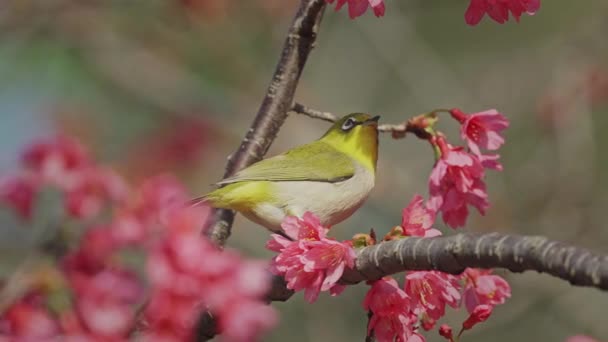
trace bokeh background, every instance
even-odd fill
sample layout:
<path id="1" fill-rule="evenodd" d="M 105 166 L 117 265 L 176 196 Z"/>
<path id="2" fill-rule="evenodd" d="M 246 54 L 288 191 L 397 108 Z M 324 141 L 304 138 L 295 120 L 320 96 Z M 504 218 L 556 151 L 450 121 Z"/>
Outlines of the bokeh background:
<path id="1" fill-rule="evenodd" d="M 458 107 L 470 112 L 496 107 L 512 121 L 502 153 L 505 172 L 488 174 L 492 206 L 486 216 L 472 215 L 467 231 L 540 234 L 608 253 L 608 233 L 605 216 L 608 205 L 608 138 L 605 133 L 608 128 L 608 3 L 602 0 L 573 1 L 563 0 L 544 1 L 538 15 L 503 25 L 485 19 L 478 27 L 468 27 L 463 20 L 466 0 L 386 0 L 386 16 L 378 20 L 371 13 L 352 21 L 345 12 L 326 11 L 317 45 L 305 69 L 295 98 L 311 107 L 340 114 L 359 110 L 381 115 L 384 123 L 396 123 L 436 107 Z M 278 57 L 285 33 L 297 4 L 296 0 L 3 0 L 0 4 L 0 172 L 15 170 L 19 151 L 31 140 L 60 132 L 77 137 L 94 151 L 99 160 L 111 165 L 135 184 L 148 176 L 168 171 L 179 176 L 196 195 L 206 192 L 221 177 L 227 156 L 235 150 L 256 113 Z M 513 298 L 495 311 L 491 319 L 464 336 L 464 341 L 559 341 L 580 332 L 608 340 L 606 320 L 607 295 L 595 289 L 577 288 L 545 275 L 502 273 L 513 286 Z M 410 137 L 398 141 L 382 136 L 377 185 L 367 204 L 351 218 L 333 229 L 336 237 L 344 239 L 373 227 L 381 234 L 400 222 L 401 210 L 415 193 L 426 194 L 427 179 L 434 158 L 427 144 Z M 271 341 L 362 341 L 367 318 L 361 307 L 365 286 L 360 285 L 335 298 L 324 296 L 314 305 L 305 304 L 300 294 L 288 302 L 274 304 L 281 312 L 281 324 L 266 340 Z M 271 149 L 271 155 L 319 137 L 329 124 L 292 113 Z M 19 221 L 7 214 L 0 217 L 0 260 L 4 271 L 29 252 L 18 243 L 29 240 Z M 263 246 L 269 234 L 239 216 L 229 245 L 252 257 L 269 257 Z M 449 120 L 442 120 L 440 127 L 456 141 L 458 127 Z M 458 325 L 464 315 L 451 311 L 445 321 Z M 435 332 L 427 335 L 429 341 L 441 341 Z"/>

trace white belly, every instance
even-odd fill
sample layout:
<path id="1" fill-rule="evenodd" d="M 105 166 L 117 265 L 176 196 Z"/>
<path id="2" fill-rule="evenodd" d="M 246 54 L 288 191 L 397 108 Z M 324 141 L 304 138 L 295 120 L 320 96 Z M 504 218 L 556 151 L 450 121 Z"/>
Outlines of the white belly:
<path id="1" fill-rule="evenodd" d="M 365 201 L 374 186 L 374 174 L 358 165 L 354 176 L 344 181 L 335 183 L 299 181 L 275 182 L 277 203 L 283 204 L 282 208 L 272 203 L 263 203 L 259 205 L 251 212 L 243 214 L 251 220 L 260 224 L 272 230 L 280 230 L 280 224 L 286 215 L 295 215 L 300 216 L 309 211 L 318 216 L 324 225 L 331 226 L 340 222 L 351 216 Z"/>

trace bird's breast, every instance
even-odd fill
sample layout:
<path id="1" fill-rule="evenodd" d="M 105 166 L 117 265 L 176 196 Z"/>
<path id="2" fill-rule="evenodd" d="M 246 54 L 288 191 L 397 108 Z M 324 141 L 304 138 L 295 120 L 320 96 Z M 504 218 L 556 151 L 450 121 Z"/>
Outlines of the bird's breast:
<path id="1" fill-rule="evenodd" d="M 364 202 L 373 188 L 375 183 L 375 177 L 373 173 L 362 166 L 357 165 L 355 173 L 351 178 L 337 183 L 324 182 L 300 181 L 276 182 L 276 191 L 278 202 L 285 204 L 284 210 L 291 214 L 298 215 L 302 215 L 305 211 L 310 211 L 320 218 L 321 222 L 326 225 L 334 225 L 344 220 L 353 214 Z"/>

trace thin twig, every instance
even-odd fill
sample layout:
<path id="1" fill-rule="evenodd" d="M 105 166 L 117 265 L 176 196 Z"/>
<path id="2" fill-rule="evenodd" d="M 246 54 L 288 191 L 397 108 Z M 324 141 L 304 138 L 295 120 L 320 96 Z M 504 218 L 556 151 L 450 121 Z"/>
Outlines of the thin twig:
<path id="1" fill-rule="evenodd" d="M 368 320 L 366 332 L 365 342 L 374 342 L 376 341 L 375 337 L 374 330 L 370 330 L 370 327 L 371 321 L 373 317 L 373 312 L 370 310 L 369 309 L 367 316 Z"/>
<path id="2" fill-rule="evenodd" d="M 382 124 L 378 126 L 378 131 L 382 132 L 391 133 L 394 138 L 403 138 L 407 132 L 413 133 L 418 136 L 421 132 L 414 126 L 408 123 L 410 121 L 406 121 L 398 124 Z M 320 111 L 306 106 L 300 103 L 295 102 L 291 110 L 296 113 L 308 116 L 309 117 L 326 121 L 331 122 L 337 121 L 340 118 L 333 113 Z"/>

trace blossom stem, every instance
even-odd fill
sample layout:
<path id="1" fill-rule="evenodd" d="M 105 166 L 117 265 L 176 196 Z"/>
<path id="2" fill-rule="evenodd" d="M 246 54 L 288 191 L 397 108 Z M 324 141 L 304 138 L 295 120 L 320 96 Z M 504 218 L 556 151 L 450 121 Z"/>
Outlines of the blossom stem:
<path id="1" fill-rule="evenodd" d="M 391 133 L 394 139 L 399 139 L 405 137 L 406 133 L 411 133 L 415 135 L 420 139 L 425 140 L 429 140 L 432 136 L 436 134 L 433 126 L 437 122 L 436 114 L 442 112 L 449 112 L 448 109 L 439 108 L 413 117 L 401 123 L 395 124 L 382 124 L 378 126 L 378 132 Z M 340 118 L 335 114 L 314 109 L 297 102 L 295 102 L 291 109 L 293 112 L 307 116 L 315 119 L 319 119 L 324 121 L 333 122 L 337 121 Z"/>

